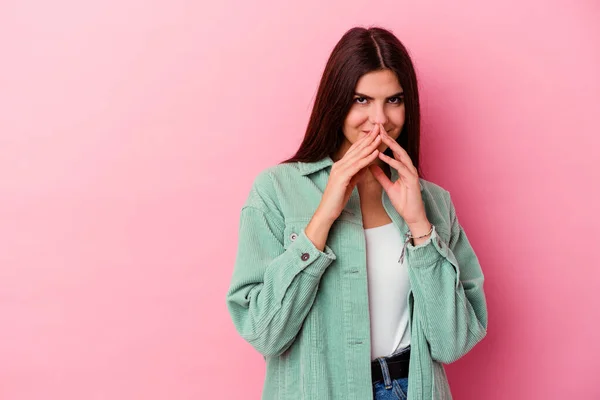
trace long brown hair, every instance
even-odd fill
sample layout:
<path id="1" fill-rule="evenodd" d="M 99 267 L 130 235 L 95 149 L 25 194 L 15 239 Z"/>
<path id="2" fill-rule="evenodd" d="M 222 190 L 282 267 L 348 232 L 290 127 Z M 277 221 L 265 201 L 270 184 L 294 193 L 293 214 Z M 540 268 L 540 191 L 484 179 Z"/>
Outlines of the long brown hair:
<path id="1" fill-rule="evenodd" d="M 304 138 L 295 155 L 281 163 L 299 162 L 314 162 L 331 155 L 340 147 L 344 139 L 342 128 L 345 119 L 352 105 L 356 85 L 361 76 L 370 72 L 387 69 L 394 72 L 404 92 L 405 114 L 405 122 L 397 141 L 407 152 L 421 177 L 422 173 L 419 163 L 420 133 L 420 109 L 416 73 L 407 49 L 393 33 L 385 29 L 377 27 L 366 28 L 356 27 L 346 32 L 334 48 L 329 58 L 322 76 Z M 389 147 L 384 153 L 392 157 Z"/>

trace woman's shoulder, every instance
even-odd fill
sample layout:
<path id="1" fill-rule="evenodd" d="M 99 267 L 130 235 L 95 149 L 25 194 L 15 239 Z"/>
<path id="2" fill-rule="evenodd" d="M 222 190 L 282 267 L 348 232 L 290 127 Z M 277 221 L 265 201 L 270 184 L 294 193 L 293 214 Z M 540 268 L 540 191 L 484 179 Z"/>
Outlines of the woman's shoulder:
<path id="1" fill-rule="evenodd" d="M 419 178 L 421 185 L 422 189 L 422 193 L 433 197 L 437 199 L 446 197 L 450 192 L 444 188 L 440 185 L 428 180 L 423 178 Z"/>
<path id="2" fill-rule="evenodd" d="M 437 217 L 442 218 L 449 223 L 452 208 L 453 208 L 450 192 L 439 184 L 420 178 L 420 180 L 422 187 L 421 195 L 429 216 L 437 220 Z"/>
<path id="3" fill-rule="evenodd" d="M 256 179 L 257 183 L 266 183 L 262 181 L 268 179 L 272 180 L 274 179 L 289 178 L 296 178 L 301 176 L 301 164 L 304 163 L 296 162 L 288 162 L 286 163 L 281 163 L 273 165 L 266 167 L 260 171 L 257 175 Z"/>
<path id="4" fill-rule="evenodd" d="M 302 177 L 300 169 L 300 163 L 296 162 L 291 163 L 284 163 L 268 166 L 259 171 L 253 180 L 252 187 L 264 191 L 272 191 L 278 182 L 292 181 L 292 182 Z"/>
<path id="5" fill-rule="evenodd" d="M 299 164 L 301 163 L 293 162 L 295 163 L 283 163 L 266 167 L 259 171 L 254 177 L 248 197 L 244 206 L 249 206 L 266 211 L 276 209 L 280 209 L 280 193 L 287 187 L 294 187 L 302 177 Z"/>
<path id="6" fill-rule="evenodd" d="M 420 178 L 423 187 L 422 194 L 422 198 L 426 207 L 426 211 L 431 223 L 435 225 L 440 234 L 443 238 L 448 239 L 451 232 L 456 231 L 458 224 L 456 209 L 451 196 L 451 192 L 440 185 Z"/>

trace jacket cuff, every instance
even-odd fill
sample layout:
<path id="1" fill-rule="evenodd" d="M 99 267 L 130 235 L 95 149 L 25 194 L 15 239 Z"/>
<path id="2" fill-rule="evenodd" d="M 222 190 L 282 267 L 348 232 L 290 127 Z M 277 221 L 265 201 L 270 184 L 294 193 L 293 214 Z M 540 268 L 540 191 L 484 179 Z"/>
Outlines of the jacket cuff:
<path id="1" fill-rule="evenodd" d="M 429 266 L 435 263 L 442 257 L 446 257 L 447 253 L 447 248 L 441 239 L 437 232 L 435 225 L 433 225 L 433 230 L 429 238 L 424 242 L 416 246 L 409 242 L 407 245 L 407 255 L 408 261 L 412 267 L 422 267 Z"/>
<path id="2" fill-rule="evenodd" d="M 325 245 L 324 251 L 319 250 L 309 238 L 308 238 L 304 229 L 302 229 L 295 240 L 290 244 L 287 250 L 296 261 L 300 273 L 300 271 L 315 277 L 320 278 L 323 274 L 328 266 L 336 259 L 336 256 L 329 246 Z"/>
<path id="3" fill-rule="evenodd" d="M 453 252 L 438 234 L 434 224 L 434 228 L 432 233 L 428 240 L 419 245 L 415 246 L 410 243 L 407 246 L 407 261 L 411 267 L 421 268 L 431 266 L 435 264 L 442 259 L 446 259 L 454 268 L 456 272 L 456 276 L 455 287 L 458 287 L 460 279 L 460 268 Z"/>

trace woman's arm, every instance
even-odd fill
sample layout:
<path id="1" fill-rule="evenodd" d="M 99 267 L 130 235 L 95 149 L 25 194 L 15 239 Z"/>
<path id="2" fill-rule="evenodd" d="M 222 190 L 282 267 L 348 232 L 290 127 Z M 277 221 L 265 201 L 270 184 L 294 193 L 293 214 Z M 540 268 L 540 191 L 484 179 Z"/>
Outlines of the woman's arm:
<path id="1" fill-rule="evenodd" d="M 417 318 L 423 329 L 429 344 L 432 358 L 446 364 L 454 362 L 473 348 L 486 334 L 488 319 L 486 301 L 483 288 L 484 278 L 479 262 L 459 222 L 449 193 L 447 193 L 447 200 L 450 211 L 451 228 L 449 244 L 444 243 L 435 229 L 429 240 L 418 246 L 408 245 L 407 250 L 408 270 L 415 302 L 419 302 L 423 312 Z"/>
<path id="2" fill-rule="evenodd" d="M 270 211 L 259 196 L 254 196 L 251 192 L 251 198 L 241 211 L 238 248 L 232 280 L 227 295 L 227 306 L 235 326 L 242 337 L 264 356 L 277 356 L 284 352 L 294 341 L 315 299 L 321 276 L 336 257 L 329 247 L 325 246 L 323 251 L 319 250 L 308 237 L 304 229 L 297 232 L 297 236 L 285 249 L 283 240 L 285 227 L 283 218 L 274 211 Z M 258 194 L 259 190 L 253 188 L 253 193 Z"/>

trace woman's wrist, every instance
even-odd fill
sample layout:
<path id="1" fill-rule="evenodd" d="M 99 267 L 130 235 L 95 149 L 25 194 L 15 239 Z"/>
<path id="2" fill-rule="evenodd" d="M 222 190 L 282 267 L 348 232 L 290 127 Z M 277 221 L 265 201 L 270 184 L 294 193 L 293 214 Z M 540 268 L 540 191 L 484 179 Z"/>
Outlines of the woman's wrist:
<path id="1" fill-rule="evenodd" d="M 324 250 L 327 238 L 333 222 L 326 218 L 321 217 L 317 210 L 313 216 L 308 224 L 305 229 L 305 232 L 308 238 L 312 241 L 316 248 L 322 251 Z"/>
<path id="2" fill-rule="evenodd" d="M 432 224 L 427 220 L 425 220 L 408 226 L 412 237 L 412 242 L 414 246 L 419 245 L 427 241 L 430 237 L 432 233 Z"/>

